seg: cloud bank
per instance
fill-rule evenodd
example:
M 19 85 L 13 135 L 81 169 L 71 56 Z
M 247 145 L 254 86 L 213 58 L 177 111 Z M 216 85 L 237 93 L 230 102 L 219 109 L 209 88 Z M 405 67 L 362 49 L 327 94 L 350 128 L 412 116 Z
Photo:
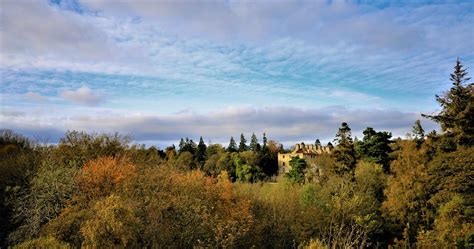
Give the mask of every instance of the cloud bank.
M 54 115 L 47 117 L 43 114 L 36 116 L 34 114 L 12 115 L 7 119 L 5 113 L 3 116 L 6 127 L 16 129 L 27 134 L 39 134 L 56 139 L 66 130 L 80 130 L 102 132 L 118 132 L 131 135 L 138 142 L 146 141 L 163 146 L 175 143 L 182 137 L 188 137 L 196 139 L 202 136 L 208 141 L 226 144 L 231 136 L 238 137 L 242 131 L 248 138 L 253 133 L 260 135 L 265 132 L 270 139 L 274 139 L 287 145 L 300 141 L 313 142 L 317 138 L 323 141 L 332 141 L 341 123 L 348 122 L 353 131 L 353 135 L 361 137 L 363 130 L 367 127 L 372 127 L 377 130 L 391 131 L 395 137 L 399 136 L 403 137 L 407 132 L 411 132 L 411 128 L 415 120 L 420 118 L 420 113 L 401 112 L 393 110 L 370 110 L 349 109 L 339 106 L 314 109 L 304 109 L 289 107 L 269 107 L 265 108 L 239 107 L 232 107 L 203 114 L 188 112 L 169 115 L 156 115 L 134 114 L 124 115 L 109 112 L 93 113 L 89 116 L 81 115 L 60 116 Z M 434 123 L 424 120 L 423 125 L 427 131 L 438 127 Z

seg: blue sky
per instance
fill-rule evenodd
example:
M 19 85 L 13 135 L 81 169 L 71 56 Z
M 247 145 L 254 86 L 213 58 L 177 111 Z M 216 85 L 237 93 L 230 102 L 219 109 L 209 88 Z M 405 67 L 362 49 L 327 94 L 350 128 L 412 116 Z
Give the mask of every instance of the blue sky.
M 208 141 L 226 144 L 230 136 L 268 133 L 269 137 L 288 145 L 299 141 L 332 140 L 341 122 L 347 121 L 358 137 L 366 126 L 392 131 L 395 136 L 404 136 L 421 113 L 432 113 L 440 110 L 433 97 L 450 87 L 449 75 L 458 56 L 469 69 L 474 67 L 474 1 L 261 1 L 243 2 L 227 1 L 205 2 L 183 1 L 170 2 L 146 1 L 16 1 L 1 1 L 0 43 L 1 101 L 0 123 L 2 128 L 9 128 L 33 137 L 46 138 L 54 142 L 67 130 L 75 129 L 100 132 L 119 132 L 132 135 L 136 142 L 164 147 L 186 136 L 196 139 L 200 134 Z M 438 128 L 432 122 L 422 120 L 427 130 Z

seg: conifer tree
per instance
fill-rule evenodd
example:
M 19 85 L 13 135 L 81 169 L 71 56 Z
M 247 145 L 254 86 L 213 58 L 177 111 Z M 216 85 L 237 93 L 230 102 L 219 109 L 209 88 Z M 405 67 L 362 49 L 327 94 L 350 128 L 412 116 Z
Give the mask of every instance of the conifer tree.
M 321 147 L 321 143 L 319 139 L 316 139 L 315 144 L 316 149 Z
M 333 154 L 336 161 L 340 163 L 342 167 L 339 171 L 341 172 L 351 171 L 354 169 L 356 162 L 355 155 L 355 151 L 353 141 L 351 135 L 351 130 L 347 123 L 343 122 L 340 127 L 335 140 L 337 143 L 336 149 Z
M 251 151 L 258 152 L 260 149 L 260 143 L 259 145 L 258 140 L 254 132 L 251 137 L 251 140 L 249 148 Z
M 463 67 L 459 57 L 450 78 L 452 85 L 451 89 L 440 96 L 436 95 L 436 99 L 442 108 L 441 112 L 436 115 L 429 115 L 423 114 L 422 116 L 433 120 L 441 125 L 442 130 L 455 137 L 456 137 L 458 143 L 464 145 L 472 145 L 474 142 L 474 83 L 465 84 L 472 78 L 467 77 L 468 72 Z
M 246 144 L 246 140 L 243 133 L 241 133 L 239 147 L 239 152 L 247 151 L 248 149 L 247 145 Z
M 206 151 L 207 147 L 204 142 L 202 136 L 201 136 L 196 150 L 195 157 L 199 165 L 203 166 L 205 162 L 206 158 Z
M 329 150 L 333 150 L 334 148 L 333 144 L 330 142 L 328 142 L 327 147 Z
M 265 131 L 263 134 L 263 143 L 262 150 L 265 152 L 267 149 L 267 139 Z
M 233 153 L 231 152 L 236 152 L 238 149 L 235 141 L 233 137 L 231 136 L 230 140 L 229 145 L 227 148 L 227 151 Z
M 418 148 L 419 148 L 424 141 L 425 136 L 424 131 L 424 130 L 421 125 L 421 121 L 420 120 L 416 120 L 413 126 L 412 130 L 414 137 L 414 139 Z
M 179 144 L 178 153 L 184 152 L 183 151 L 185 145 L 185 142 L 183 138 L 182 137 Z

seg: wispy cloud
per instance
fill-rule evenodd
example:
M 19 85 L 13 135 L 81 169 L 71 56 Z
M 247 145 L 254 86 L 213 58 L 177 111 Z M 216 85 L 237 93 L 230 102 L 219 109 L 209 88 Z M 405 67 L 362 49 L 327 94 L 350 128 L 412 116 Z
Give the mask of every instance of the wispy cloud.
M 148 134 L 158 140 L 170 139 L 187 134 L 188 130 L 202 131 L 202 135 L 211 136 L 208 130 L 216 131 L 215 140 L 236 132 L 251 130 L 273 132 L 284 142 L 320 131 L 313 127 L 335 127 L 343 119 L 352 123 L 358 129 L 371 123 L 385 129 L 392 127 L 380 124 L 384 118 L 395 124 L 393 132 L 401 132 L 416 119 L 416 113 L 436 111 L 437 106 L 433 96 L 449 87 L 449 76 L 454 60 L 459 56 L 468 68 L 474 68 L 474 51 L 471 44 L 474 39 L 474 3 L 470 1 L 389 1 L 243 2 L 199 2 L 113 1 L 3 1 L 0 27 L 2 38 L 0 42 L 0 94 L 3 110 L 14 107 L 38 110 L 34 122 L 19 117 L 8 123 L 13 129 L 31 125 L 61 131 L 70 127 L 93 129 L 115 129 L 136 133 L 141 140 Z M 102 108 L 116 114 L 103 116 L 104 120 L 88 114 Z M 179 122 L 204 123 L 210 126 L 187 126 Z M 216 123 L 220 119 L 231 120 L 236 123 Z M 298 120 L 295 124 L 286 122 L 286 117 Z M 235 105 L 237 109 L 216 112 L 228 107 Z M 126 113 L 145 113 L 131 118 Z M 73 117 L 68 114 L 73 107 L 77 115 Z M 282 117 L 276 109 L 290 114 Z M 328 107 L 336 105 L 343 107 L 335 109 Z

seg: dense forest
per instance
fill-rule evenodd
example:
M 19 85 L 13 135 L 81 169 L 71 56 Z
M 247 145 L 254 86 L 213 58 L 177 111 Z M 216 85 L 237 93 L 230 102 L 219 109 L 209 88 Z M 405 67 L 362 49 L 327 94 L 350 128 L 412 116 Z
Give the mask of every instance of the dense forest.
M 436 114 L 423 116 L 440 124 L 441 131 L 425 132 L 419 120 L 414 120 L 413 131 L 404 138 L 392 138 L 390 131 L 377 131 L 370 127 L 365 128 L 362 139 L 352 138 L 350 124 L 343 123 L 335 135 L 331 151 L 310 160 L 295 158 L 290 162 L 291 171 L 284 175 L 278 175 L 277 154 L 285 149 L 277 142 L 263 135 L 261 142 L 254 133 L 248 143 L 243 133 L 238 144 L 232 137 L 227 147 L 217 144 L 205 144 L 201 137 L 197 143 L 186 137 L 177 145 L 161 149 L 130 144 L 129 138 L 116 134 L 93 134 L 75 131 L 67 132 L 58 144 L 40 144 L 10 130 L 2 130 L 0 137 L 0 233 L 1 247 L 28 248 L 36 247 L 49 248 L 89 247 L 94 248 L 195 248 L 375 248 L 474 248 L 474 85 L 468 82 L 467 72 L 458 60 L 451 75 L 452 87 L 436 98 L 442 109 Z M 321 146 L 317 139 L 314 145 Z

